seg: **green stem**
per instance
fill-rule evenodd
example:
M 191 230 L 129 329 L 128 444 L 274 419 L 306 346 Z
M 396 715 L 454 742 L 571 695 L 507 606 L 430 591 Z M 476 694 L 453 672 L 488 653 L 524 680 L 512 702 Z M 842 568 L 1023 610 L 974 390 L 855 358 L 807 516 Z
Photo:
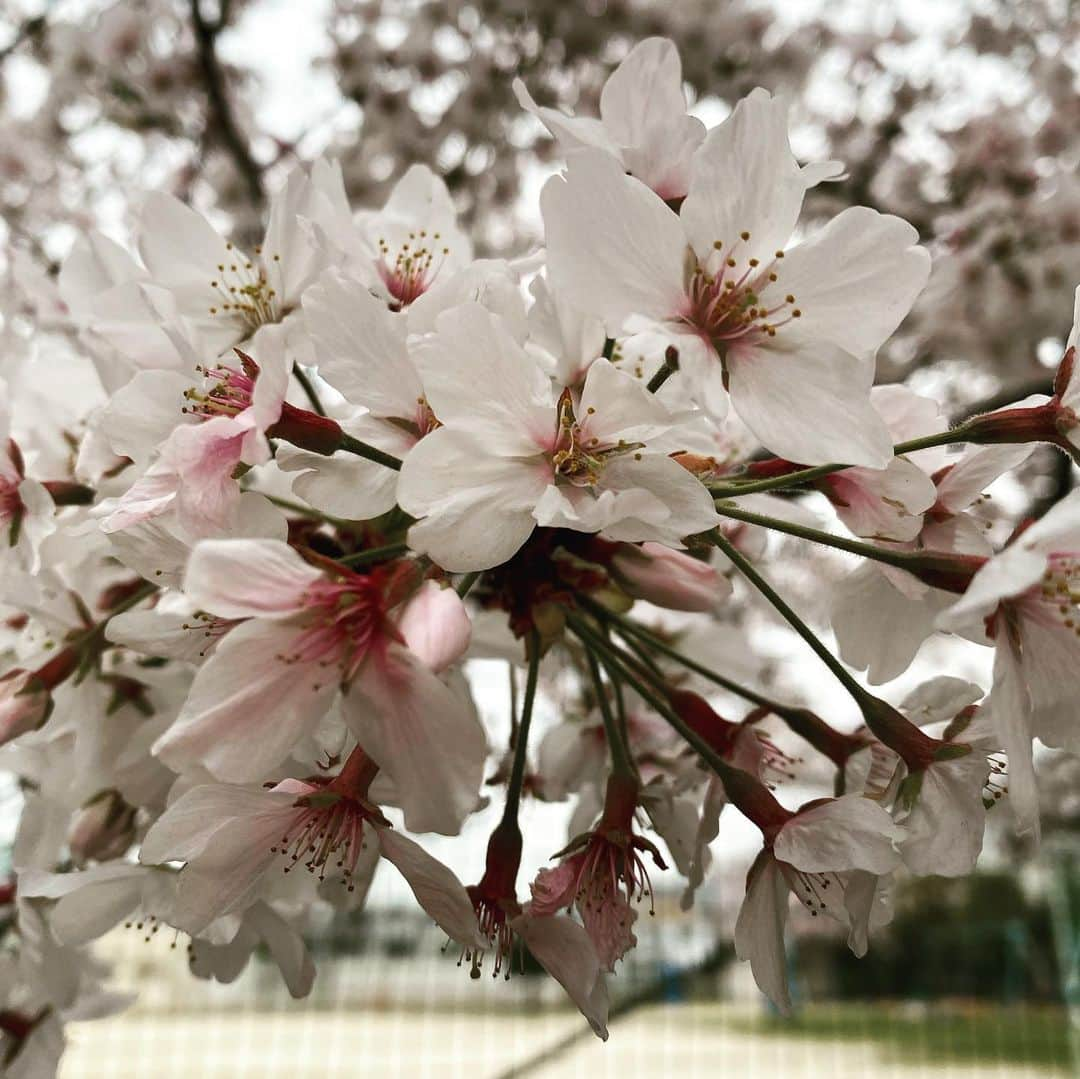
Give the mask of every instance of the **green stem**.
M 854 466 L 841 463 L 831 463 L 798 470 L 784 475 L 755 480 L 740 481 L 736 480 L 725 486 L 721 485 L 709 488 L 715 498 L 729 498 L 797 486 L 808 483 Z M 966 423 L 952 429 L 897 444 L 893 447 L 894 457 L 924 449 L 964 441 L 968 427 Z
M 601 714 L 611 759 L 613 773 L 630 776 L 636 776 L 636 770 L 633 764 L 628 745 L 624 743 L 623 737 L 611 708 L 611 703 L 608 697 L 594 650 L 586 644 L 586 659 L 592 680 L 593 688 Z
M 337 560 L 340 564 L 350 566 L 366 565 L 370 563 L 388 560 L 404 554 L 409 550 L 405 542 L 398 542 L 364 550 L 345 556 Z
M 909 569 L 913 560 L 911 552 L 895 551 L 772 517 L 740 509 L 726 502 L 719 502 L 716 506 L 716 511 L 726 517 L 778 531 L 822 545 L 854 554 L 901 569 Z
M 382 451 L 343 432 L 340 443 L 337 448 L 382 465 L 396 471 L 400 471 L 402 464 L 401 459 Z
M 516 822 L 525 772 L 529 734 L 534 707 L 541 653 L 539 632 L 535 628 L 529 631 L 526 647 L 528 658 L 528 671 L 521 716 L 519 721 L 512 765 L 503 817 L 503 823 Z
M 626 657 L 607 645 L 602 638 L 578 619 L 567 620 L 575 633 L 586 645 L 600 652 L 605 658 L 605 665 L 615 672 L 677 731 L 679 735 L 722 777 L 733 769 L 709 745 L 680 718 L 663 698 L 625 663 Z
M 260 494 L 272 504 L 297 515 L 336 526 L 349 526 L 356 523 L 326 514 L 311 507 L 291 500 L 268 494 L 255 488 L 249 488 L 252 492 Z
M 293 363 L 293 373 L 308 399 L 314 411 L 321 416 L 327 416 L 325 409 L 310 378 L 299 363 Z
M 851 695 L 864 713 L 868 701 L 875 699 L 852 676 L 806 624 L 731 542 L 718 529 L 708 535 L 710 540 L 722 551 L 756 589 L 760 592 L 812 649 Z
M 606 608 L 584 595 L 577 595 L 578 601 L 595 616 L 612 624 L 630 645 L 629 637 L 636 637 L 650 647 L 716 685 L 752 703 L 781 713 L 785 707 L 687 657 L 642 626 Z
M 477 571 L 466 574 L 457 584 L 456 589 L 458 596 L 463 599 L 466 597 L 481 575 L 481 572 Z

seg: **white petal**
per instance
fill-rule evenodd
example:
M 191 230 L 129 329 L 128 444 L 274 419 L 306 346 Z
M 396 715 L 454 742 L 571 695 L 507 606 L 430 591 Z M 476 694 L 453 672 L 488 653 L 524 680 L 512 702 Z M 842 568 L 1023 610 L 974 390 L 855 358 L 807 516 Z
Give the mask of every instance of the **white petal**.
M 901 820 L 908 834 L 901 846 L 903 861 L 912 872 L 923 875 L 966 876 L 973 872 L 982 847 L 986 813 L 983 803 L 983 790 L 989 771 L 986 756 L 974 749 L 967 757 L 931 764 L 924 772 L 916 802 L 910 813 Z
M 779 279 L 774 288 L 793 295 L 801 312 L 800 332 L 858 356 L 872 354 L 895 331 L 926 283 L 930 270 L 930 255 L 918 245 L 918 232 L 904 220 L 863 207 L 848 207 L 812 238 L 787 251 L 777 270 Z
M 922 514 L 931 508 L 937 499 L 937 491 L 930 477 L 912 463 L 902 458 L 894 458 L 884 470 L 848 469 L 828 478 L 829 493 L 840 519 L 856 535 L 870 538 L 897 541 L 912 541 L 919 535 L 923 522 Z
M 188 861 L 201 855 L 218 831 L 233 820 L 250 818 L 265 813 L 270 806 L 287 807 L 291 801 L 264 791 L 217 784 L 204 784 L 190 789 L 173 802 L 151 827 L 140 846 L 140 861 L 148 866 L 173 861 Z
M 904 838 L 904 830 L 896 826 L 882 805 L 857 794 L 850 794 L 798 813 L 780 829 L 772 847 L 776 858 L 804 872 L 812 873 L 862 869 L 881 874 L 895 868 L 900 860 L 893 842 Z
M 627 442 L 642 441 L 648 443 L 669 431 L 679 419 L 637 379 L 603 358 L 598 358 L 590 365 L 576 412 L 584 442 L 595 436 L 602 445 L 617 443 L 621 439 Z
M 507 561 L 529 537 L 535 525 L 531 511 L 551 480 L 551 467 L 545 458 L 504 458 L 490 454 L 485 444 L 454 428 L 440 428 L 419 442 L 402 465 L 398 488 L 399 503 L 406 512 L 423 520 L 411 527 L 408 542 L 415 551 L 429 555 L 439 566 L 453 573 L 492 568 Z
M 558 139 L 565 152 L 590 147 L 603 150 L 619 159 L 619 148 L 600 120 L 590 117 L 578 117 L 570 116 L 554 108 L 538 106 L 520 79 L 515 79 L 511 85 L 521 107 L 536 116 L 552 135 Z
M 385 304 L 371 295 L 364 285 L 336 271 L 330 271 L 305 292 L 303 299 L 304 314 L 315 349 L 320 374 L 351 403 L 364 406 L 380 416 L 410 418 L 415 414 L 417 398 L 423 397 L 423 388 L 406 349 L 406 323 L 403 316 L 391 313 Z
M 773 262 L 775 252 L 786 246 L 798 219 L 807 185 L 789 146 L 787 103 L 759 88 L 738 103 L 730 116 L 710 132 L 694 156 L 689 191 L 679 212 L 689 240 L 702 263 L 717 256 L 713 244 L 719 240 L 723 256 L 736 258 L 743 267 L 753 257 L 764 267 Z M 743 232 L 749 232 L 748 240 L 739 239 Z
M 842 657 L 847 664 L 858 670 L 866 670 L 869 682 L 875 685 L 890 681 L 905 671 L 926 639 L 932 635 L 936 616 L 951 602 L 951 595 L 935 589 L 925 589 L 919 594 L 909 596 L 895 588 L 889 579 L 875 565 L 865 564 L 834 584 L 830 617 Z
M 479 304 L 470 302 L 443 313 L 437 320 L 438 331 L 415 348 L 415 362 L 421 374 L 428 403 L 442 424 L 466 426 L 471 434 L 487 443 L 487 452 L 505 456 L 524 456 L 551 445 L 555 437 L 556 419 L 550 381 L 534 357 L 524 351 L 499 318 Z
M 610 76 L 601 92 L 600 111 L 604 126 L 623 151 L 623 161 L 628 171 L 667 199 L 686 195 L 692 154 L 706 133 L 701 122 L 687 115 L 681 63 L 677 49 L 669 39 L 654 37 L 638 43 Z
M 1031 445 L 1000 445 L 1002 446 L 970 447 L 937 483 L 938 501 L 941 506 L 952 513 L 957 513 L 968 508 L 993 482 L 1006 472 L 1018 467 L 1031 455 L 1035 447 Z
M 592 943 L 584 928 L 566 916 L 532 917 L 527 913 L 511 921 L 511 926 L 535 958 L 563 988 L 588 1021 L 596 1035 L 606 1042 L 608 1035 L 607 1024 L 609 1009 L 608 991 L 604 974 Z
M 295 928 L 267 904 L 259 902 L 246 911 L 245 921 L 259 936 L 266 945 L 281 974 L 291 996 L 295 999 L 304 998 L 310 993 L 316 973 L 315 966 L 303 938 Z
M 661 320 L 679 315 L 684 304 L 683 271 L 686 243 L 678 217 L 643 183 L 625 175 L 617 161 L 601 151 L 583 150 L 571 155 L 565 177 L 554 177 L 545 184 L 541 197 L 547 245 L 549 279 L 554 287 L 603 320 L 612 333 L 634 316 Z
M 459 880 L 447 867 L 427 853 L 414 841 L 389 828 L 376 827 L 375 831 L 381 855 L 394 864 L 408 883 L 419 904 L 449 937 L 468 948 L 483 948 L 484 941 L 480 934 L 474 907 L 464 887 Z
M 199 670 L 180 715 L 152 749 L 155 754 L 177 771 L 201 763 L 218 779 L 235 782 L 261 781 L 317 723 L 327 710 L 337 687 L 333 669 L 327 670 L 317 661 L 302 664 L 289 660 L 302 627 L 254 620 L 229 631 L 214 653 Z
M 977 571 L 963 596 L 937 619 L 938 628 L 960 633 L 968 628 L 975 627 L 996 610 L 1002 600 L 1021 594 L 1040 580 L 1047 566 L 1047 557 L 1041 553 L 1015 543 L 992 558 Z
M 192 376 L 169 370 L 138 371 L 130 382 L 111 397 L 101 416 L 101 428 L 113 451 L 119 456 L 127 456 L 138 462 L 146 462 L 162 444 L 175 427 L 187 421 L 181 410 L 185 404 L 184 391 L 192 387 Z
M 735 410 L 763 445 L 777 455 L 807 465 L 837 462 L 883 469 L 892 458 L 892 438 L 870 402 L 869 389 L 874 370 L 864 362 L 836 348 L 785 338 L 783 328 L 774 340 L 779 344 L 728 351 L 729 390 Z

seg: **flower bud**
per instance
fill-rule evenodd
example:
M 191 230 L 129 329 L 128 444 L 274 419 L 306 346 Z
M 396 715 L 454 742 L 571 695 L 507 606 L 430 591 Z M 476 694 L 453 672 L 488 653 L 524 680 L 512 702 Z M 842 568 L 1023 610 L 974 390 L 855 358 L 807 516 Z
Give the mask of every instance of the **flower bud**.
M 0 679 L 0 746 L 43 725 L 51 711 L 52 703 L 51 693 L 37 679 L 34 672 L 16 668 Z
M 91 860 L 102 861 L 119 857 L 127 851 L 134 839 L 136 809 L 125 802 L 122 796 L 116 790 L 108 790 L 97 795 L 82 807 L 73 817 L 68 834 L 68 843 L 73 861 L 80 866 Z
M 623 544 L 613 558 L 611 566 L 621 585 L 630 595 L 669 609 L 693 612 L 713 611 L 730 595 L 731 584 L 716 568 L 684 553 L 650 541 L 638 547 Z

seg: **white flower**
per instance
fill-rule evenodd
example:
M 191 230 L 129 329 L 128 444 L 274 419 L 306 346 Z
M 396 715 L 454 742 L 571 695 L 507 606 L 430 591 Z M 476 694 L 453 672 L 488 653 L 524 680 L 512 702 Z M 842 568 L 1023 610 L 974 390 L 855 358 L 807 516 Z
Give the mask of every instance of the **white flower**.
M 923 642 L 934 632 L 936 618 L 954 601 L 954 594 L 932 586 L 900 569 L 868 561 L 835 584 L 830 616 L 842 657 L 851 667 L 867 670 L 868 680 L 875 685 L 892 680 L 908 668 Z M 897 545 L 900 549 L 948 552 L 982 558 L 994 553 L 985 535 L 988 524 L 978 514 L 986 488 L 1007 471 L 1019 465 L 1033 452 L 1030 446 L 972 446 L 953 463 L 935 470 L 936 502 L 922 518 L 922 527 L 913 541 Z
M 865 952 L 866 926 L 873 906 L 861 902 L 868 886 L 873 895 L 873 878 L 890 873 L 900 862 L 895 843 L 905 835 L 882 807 L 858 794 L 811 804 L 789 817 L 756 859 L 748 874 L 746 895 L 735 927 L 735 947 L 738 958 L 749 961 L 757 984 L 781 1012 L 788 1015 L 792 1007 L 788 991 L 783 936 L 791 892 L 815 916 L 825 912 L 849 929 L 849 942 L 856 954 Z
M 1008 756 L 1011 802 L 1022 830 L 1038 831 L 1038 795 L 1032 760 L 1032 737 L 1037 737 L 1046 745 L 1080 752 L 1080 725 L 1077 721 L 1076 704 L 1080 686 L 1080 491 L 1074 491 L 982 567 L 961 599 L 939 617 L 938 627 L 956 632 L 981 633 L 983 640 L 995 646 L 994 682 L 989 701 L 1001 746 Z
M 585 147 L 604 149 L 627 172 L 651 188 L 664 200 L 681 199 L 688 190 L 691 157 L 706 135 L 702 121 L 688 115 L 680 59 L 674 44 L 668 39 L 653 37 L 637 43 L 606 81 L 600 100 L 600 120 L 565 115 L 554 109 L 538 107 L 519 78 L 512 85 L 521 106 L 539 118 L 566 152 Z
M 454 834 L 475 805 L 488 747 L 470 700 L 440 679 L 438 672 L 465 653 L 469 638 L 469 621 L 456 594 L 429 582 L 410 598 L 424 604 L 425 618 L 411 620 L 401 592 L 412 571 L 357 575 L 343 566 L 327 574 L 306 563 L 292 548 L 275 540 L 223 540 L 200 543 L 190 558 L 184 592 L 198 607 L 220 618 L 245 621 L 228 632 L 198 672 L 179 718 L 154 746 L 154 753 L 177 770 L 200 763 L 219 779 L 242 783 L 263 779 L 327 713 L 340 687 L 346 720 L 358 740 L 393 780 L 410 829 Z
M 220 916 L 246 910 L 261 898 L 263 880 L 275 867 L 287 873 L 299 865 L 322 878 L 336 873 L 350 882 L 366 846 L 373 841 L 381 856 L 397 866 L 423 907 L 449 936 L 468 948 L 481 944 L 473 906 L 458 878 L 413 841 L 391 828 L 378 809 L 348 785 L 343 774 L 321 784 L 286 779 L 267 791 L 221 785 L 197 786 L 186 792 L 160 817 L 145 837 L 139 857 L 145 864 L 185 861 L 178 884 L 173 920 L 179 927 L 196 934 Z
M 694 156 L 689 191 L 678 215 L 604 152 L 584 149 L 570 156 L 566 177 L 550 179 L 542 194 L 550 280 L 585 309 L 603 318 L 610 335 L 659 327 L 671 335 L 679 351 L 680 369 L 698 404 L 719 420 L 726 414 L 728 393 L 736 411 L 764 446 L 782 457 L 810 465 L 835 461 L 884 469 L 892 455 L 888 432 L 868 401 L 876 350 L 904 317 L 929 274 L 929 259 L 910 224 L 862 207 L 847 209 L 810 239 L 784 251 L 795 228 L 806 188 L 822 177 L 799 168 L 789 149 L 785 107 L 760 90 L 738 104 L 731 117 L 710 133 Z
M 710 528 L 718 522 L 709 494 L 699 482 L 666 455 L 676 418 L 638 383 L 602 359 L 593 363 L 577 400 L 568 390 L 559 395 L 537 362 L 524 351 L 498 319 L 478 305 L 468 304 L 440 316 L 438 334 L 424 340 L 414 352 L 429 404 L 442 426 L 422 440 L 410 453 L 403 466 L 398 490 L 401 507 L 422 520 L 410 530 L 410 544 L 450 571 L 484 570 L 509 560 L 538 525 L 568 528 L 630 542 L 648 539 L 679 547 L 683 537 Z
M 317 222 L 316 231 L 326 246 L 337 248 L 346 267 L 394 311 L 406 309 L 431 289 L 472 262 L 472 244 L 458 225 L 456 209 L 444 181 L 425 165 L 413 164 L 397 182 L 382 209 L 351 214 L 347 206 L 341 206 L 337 215 L 325 222 Z

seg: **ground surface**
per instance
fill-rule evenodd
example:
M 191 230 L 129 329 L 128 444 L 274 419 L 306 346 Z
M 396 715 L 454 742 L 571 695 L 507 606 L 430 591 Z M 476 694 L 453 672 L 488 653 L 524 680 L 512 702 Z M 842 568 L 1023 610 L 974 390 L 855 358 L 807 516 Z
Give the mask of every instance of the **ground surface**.
M 609 1079 L 776 1076 L 785 1079 L 913 1079 L 928 1076 L 956 1079 L 1035 1079 L 1073 1074 L 1068 1064 L 1067 1030 L 1061 1013 L 1006 1011 L 915 1014 L 857 1006 L 812 1009 L 785 1027 L 746 1007 L 694 1004 L 647 1007 L 615 1022 L 608 1044 L 582 1039 L 534 1068 L 516 1070 L 579 1029 L 579 1020 L 565 1011 L 513 1016 L 507 1014 L 376 1012 L 139 1015 L 74 1026 L 72 1047 L 62 1071 L 62 1079 L 220 1079 L 250 1076 L 262 1079 L 331 1079 L 360 1076 L 366 1079 L 490 1079 L 521 1074 L 543 1079 Z

